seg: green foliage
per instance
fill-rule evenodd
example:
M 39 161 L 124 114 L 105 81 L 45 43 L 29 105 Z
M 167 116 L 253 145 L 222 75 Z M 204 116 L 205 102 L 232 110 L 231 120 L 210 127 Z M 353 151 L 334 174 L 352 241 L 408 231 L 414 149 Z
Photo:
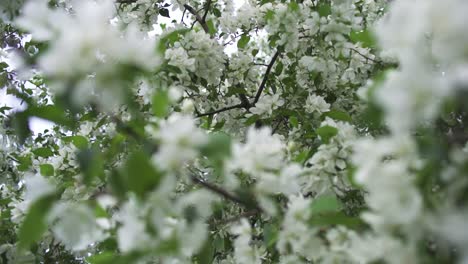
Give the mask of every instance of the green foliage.
M 18 234 L 19 241 L 19 245 L 21 249 L 26 249 L 33 245 L 33 243 L 38 241 L 47 228 L 46 220 L 45 219 L 49 210 L 52 206 L 56 200 L 58 194 L 50 194 L 40 198 L 30 205 L 29 209 L 20 227 Z
M 103 174 L 103 161 L 101 152 L 96 148 L 87 148 L 79 151 L 76 156 L 83 176 L 84 183 L 88 185 L 92 183 L 95 178 Z
M 240 49 L 244 49 L 246 47 L 250 40 L 250 37 L 248 35 L 244 34 L 245 35 L 242 35 L 240 39 L 239 39 L 237 43 L 237 47 Z
M 153 166 L 150 162 L 148 155 L 144 152 L 140 150 L 135 150 L 128 158 L 125 164 L 117 174 L 112 175 L 111 181 L 115 191 L 120 196 L 124 195 L 127 190 L 132 192 L 142 198 L 147 192 L 152 190 L 158 186 L 163 177 L 162 173 L 155 168 Z
M 338 133 L 338 129 L 334 127 L 326 125 L 319 128 L 315 131 L 316 133 L 325 144 L 327 144 L 331 141 L 329 140 L 334 137 Z
M 373 48 L 376 46 L 376 42 L 375 37 L 370 30 L 364 30 L 360 31 L 352 31 L 350 35 L 350 39 L 355 43 L 361 43 L 364 47 Z
M 153 114 L 157 117 L 162 117 L 166 116 L 168 111 L 169 105 L 169 100 L 167 92 L 163 90 L 158 90 L 158 92 L 153 96 L 152 105 Z
M 335 195 L 322 195 L 316 198 L 315 198 L 311 204 L 311 208 L 312 214 L 320 214 L 339 211 L 342 207 L 342 206 L 340 202 L 336 197 Z
M 53 176 L 54 174 L 54 167 L 50 164 L 41 164 L 40 167 L 40 171 L 41 175 L 46 176 L 46 177 L 49 176 Z
M 325 113 L 324 115 L 336 120 L 340 121 L 351 122 L 352 122 L 352 118 L 348 113 L 341 111 L 336 110 L 332 110 L 330 111 Z

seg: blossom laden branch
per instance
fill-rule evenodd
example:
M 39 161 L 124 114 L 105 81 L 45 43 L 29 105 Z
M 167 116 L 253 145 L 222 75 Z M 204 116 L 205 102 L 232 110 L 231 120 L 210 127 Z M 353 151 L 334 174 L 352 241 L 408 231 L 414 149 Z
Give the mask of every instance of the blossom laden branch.
M 208 0 L 205 6 L 205 12 L 202 18 L 202 22 L 205 23 L 206 23 L 206 18 L 208 14 L 212 0 Z
M 201 179 L 197 177 L 192 175 L 191 178 L 194 183 L 203 187 L 215 193 L 220 195 L 226 199 L 244 206 L 247 208 L 252 208 L 256 210 L 258 212 L 263 212 L 263 209 L 256 203 L 250 203 L 245 200 L 238 197 L 234 195 L 222 188 L 218 186 Z
M 205 33 L 209 34 L 209 29 L 207 24 L 204 18 L 206 18 L 206 16 L 205 15 L 203 19 L 201 16 L 200 15 L 194 8 L 187 4 L 184 4 L 185 9 L 189 11 L 192 15 L 194 15 L 197 22 L 200 23 L 200 24 L 205 32 Z
M 276 61 L 280 53 L 279 51 L 276 51 L 267 67 L 267 68 L 261 83 L 253 101 L 254 102 L 250 102 L 246 100 L 242 100 L 242 102 L 238 104 L 222 108 L 212 111 L 205 113 L 199 114 L 195 117 L 199 117 L 208 116 L 223 112 L 238 108 L 249 108 L 255 106 L 255 105 L 259 100 L 262 93 L 264 89 L 270 73 L 272 68 Z
M 209 112 L 205 113 L 198 114 L 196 117 L 200 117 L 213 115 L 219 113 L 231 110 L 233 109 L 245 107 L 245 104 L 243 103 L 239 103 L 241 104 L 238 104 L 222 108 Z
M 267 68 L 263 79 L 258 90 L 254 100 L 252 104 L 250 105 L 254 106 L 258 102 L 263 91 L 267 81 L 272 68 L 277 59 L 279 55 L 279 51 L 276 51 L 276 52 L 273 56 Z
M 234 216 L 227 218 L 219 220 L 214 220 L 212 224 L 216 226 L 220 225 L 224 225 L 238 221 L 243 218 L 252 217 L 258 215 L 259 211 L 255 210 L 249 210 Z

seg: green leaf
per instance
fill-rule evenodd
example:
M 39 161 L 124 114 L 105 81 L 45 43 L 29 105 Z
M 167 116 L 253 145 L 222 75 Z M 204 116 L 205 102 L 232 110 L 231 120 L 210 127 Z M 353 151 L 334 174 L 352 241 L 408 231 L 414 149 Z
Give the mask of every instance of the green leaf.
M 50 164 L 42 164 L 38 167 L 40 167 L 40 172 L 42 176 L 53 176 L 54 174 L 54 167 Z
M 82 136 L 71 136 L 71 140 L 75 146 L 79 149 L 84 149 L 88 147 L 88 139 L 86 137 Z
M 370 48 L 375 47 L 376 43 L 375 37 L 370 30 L 363 30 L 361 31 L 352 31 L 350 35 L 350 38 L 353 43 L 362 43 L 362 46 L 365 47 Z
M 5 62 L 1 61 L 3 62 L 0 62 L 0 70 L 3 70 L 9 67 L 9 65 Z
M 103 174 L 103 159 L 101 153 L 97 149 L 93 148 L 88 148 L 80 150 L 77 154 L 77 159 L 83 175 L 83 179 L 84 183 L 88 185 L 91 184 L 94 178 Z
M 169 100 L 167 91 L 161 90 L 159 90 L 153 97 L 152 103 L 152 107 L 153 113 L 156 116 L 161 118 L 166 116 L 166 115 L 168 111 L 169 104 Z
M 244 49 L 250 40 L 250 36 L 249 36 L 246 34 L 244 34 L 244 36 L 243 34 L 237 43 L 237 47 L 240 49 Z
M 116 258 L 116 254 L 112 252 L 103 252 L 99 254 L 91 256 L 86 258 L 86 262 L 90 264 L 113 264 Z
M 19 163 L 18 167 L 17 167 L 19 171 L 27 171 L 30 167 L 32 164 L 31 155 L 28 155 L 24 156 L 18 156 L 17 159 L 19 162 Z
M 0 73 L 0 89 L 4 87 L 6 85 L 8 81 L 7 74 L 5 73 Z
M 297 118 L 296 116 L 292 116 L 289 118 L 289 122 L 292 126 L 293 127 L 298 127 L 299 123 Z
M 203 146 L 202 146 L 200 150 L 203 155 L 211 159 L 218 159 L 222 160 L 226 157 L 231 155 L 231 139 L 227 134 L 219 132 L 219 133 L 210 134 L 208 143 Z
M 166 50 L 168 45 L 171 45 L 180 40 L 183 35 L 191 30 L 183 28 L 185 29 L 181 29 L 173 31 L 162 37 L 157 45 L 156 51 L 157 50 L 159 54 L 164 54 Z
M 86 263 L 93 264 L 120 264 L 137 263 L 138 259 L 142 258 L 143 252 L 139 252 L 135 251 L 129 253 L 125 255 L 122 255 L 114 252 L 108 251 L 104 251 L 99 254 L 91 256 L 86 258 Z
M 221 130 L 225 123 L 225 120 L 223 120 L 221 121 L 216 123 L 213 127 L 213 131 L 217 131 Z
M 213 261 L 215 250 L 211 236 L 205 241 L 205 242 L 203 247 L 201 249 L 198 254 L 194 257 L 197 262 L 195 263 L 203 264 L 208 263 L 212 263 Z
M 162 8 L 160 9 L 159 10 L 159 14 L 162 16 L 170 18 L 169 11 L 168 9 Z
M 296 2 L 290 2 L 288 6 L 289 10 L 296 12 L 299 11 L 300 7 L 299 6 Z
M 12 109 L 12 107 L 4 106 L 2 107 L 0 107 L 0 113 L 6 113 L 4 112 L 8 111 Z M 1 89 L 1 85 L 0 87 Z
M 340 210 L 341 210 L 342 206 L 341 202 L 337 199 L 335 195 L 322 195 L 313 200 L 312 204 L 311 202 L 311 207 L 312 215 L 331 212 L 336 212 Z
M 301 152 L 294 158 L 294 161 L 298 163 L 303 164 L 310 158 L 311 154 L 312 153 L 308 150 L 305 150 Z
M 175 236 L 173 237 L 161 242 L 156 249 L 156 251 L 158 254 L 169 255 L 176 253 L 178 251 L 180 244 L 178 239 Z
M 268 10 L 265 15 L 265 20 L 267 21 L 274 18 L 275 14 L 276 13 L 272 10 Z
M 18 112 L 13 115 L 12 120 L 12 127 L 17 135 L 20 142 L 20 143 L 24 143 L 26 139 L 27 138 L 31 135 L 31 131 L 29 125 L 29 118 L 27 112 Z
M 253 115 L 251 116 L 243 123 L 247 126 L 254 124 L 254 123 L 261 117 L 257 115 Z
M 28 108 L 27 111 L 29 115 L 29 116 L 33 116 L 45 119 L 61 125 L 70 126 L 68 127 L 73 126 L 73 122 L 68 118 L 66 117 L 65 112 L 65 111 L 57 106 L 53 105 L 48 105 L 44 106 L 33 106 Z
M 282 62 L 281 61 L 277 63 L 275 70 L 276 74 L 279 75 L 282 73 L 284 66 Z
M 320 3 L 318 6 L 317 10 L 319 14 L 321 17 L 325 17 L 331 14 L 331 5 L 328 3 Z
M 23 249 L 27 249 L 35 242 L 39 240 L 46 229 L 47 229 L 46 216 L 49 210 L 52 206 L 56 199 L 56 194 L 51 194 L 38 199 L 31 205 L 19 229 L 18 233 L 19 243 L 19 247 Z
M 258 54 L 259 50 L 260 49 L 253 49 L 251 53 L 254 58 L 257 54 Z
M 158 186 L 162 178 L 162 173 L 155 169 L 151 163 L 149 158 L 147 154 L 142 151 L 134 151 L 129 157 L 125 165 L 121 171 L 122 180 L 126 187 L 131 191 L 135 193 L 141 197 L 151 190 Z
M 45 158 L 50 157 L 54 155 L 51 149 L 46 147 L 41 147 L 43 148 L 38 148 L 32 151 L 36 156 L 44 157 Z
M 278 228 L 276 225 L 272 224 L 266 224 L 263 229 L 264 244 L 266 248 L 272 248 L 275 244 L 277 241 L 279 237 L 279 233 Z
M 220 16 L 221 18 L 221 14 L 222 15 L 220 10 L 217 8 L 213 8 L 212 11 L 215 16 L 219 18 Z
M 216 28 L 213 21 L 213 19 L 212 21 L 211 19 L 207 21 L 206 24 L 208 28 L 210 36 L 214 36 L 217 31 L 216 32 Z
M 338 129 L 334 127 L 326 125 L 326 126 L 321 127 L 316 130 L 316 134 L 319 135 L 320 139 L 326 144 L 328 144 L 331 138 L 338 134 Z
M 319 215 L 313 215 L 309 221 L 309 224 L 313 226 L 323 226 L 338 225 L 345 226 L 351 229 L 357 229 L 361 228 L 365 226 L 365 223 L 358 217 L 352 217 L 348 216 L 341 212 L 330 212 L 332 213 L 327 213 Z
M 324 114 L 324 115 L 336 120 L 344 121 L 348 122 L 352 122 L 352 119 L 350 115 L 345 112 L 336 110 L 332 110 Z

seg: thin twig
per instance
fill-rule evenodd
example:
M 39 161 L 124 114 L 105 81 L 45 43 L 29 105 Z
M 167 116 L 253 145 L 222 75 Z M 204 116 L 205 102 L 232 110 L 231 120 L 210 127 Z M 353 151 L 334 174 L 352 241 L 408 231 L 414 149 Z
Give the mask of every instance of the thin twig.
M 197 177 L 192 175 L 191 178 L 194 183 L 200 185 L 209 190 L 215 193 L 220 195 L 226 199 L 231 201 L 242 205 L 248 208 L 252 208 L 252 207 L 259 212 L 263 212 L 263 209 L 257 204 L 253 204 L 253 205 L 248 203 L 244 200 L 219 187 L 218 186 L 201 179 Z
M 258 90 L 254 100 L 252 104 L 253 107 L 258 101 L 259 100 L 265 86 L 269 76 L 269 74 L 275 62 L 279 55 L 279 51 L 276 51 L 276 52 L 273 56 L 268 66 L 263 79 Z
M 205 6 L 205 12 L 202 18 L 202 22 L 205 23 L 206 23 L 206 18 L 210 8 L 211 2 L 211 0 L 208 0 Z
M 259 212 L 256 210 L 249 210 L 251 211 L 246 211 L 238 215 L 216 221 L 213 221 L 213 224 L 216 225 L 224 225 L 230 223 L 235 222 L 243 218 L 248 217 L 254 216 L 258 214 Z
M 354 48 L 350 48 L 350 49 L 358 54 L 364 58 L 375 63 L 380 64 L 381 64 L 381 62 L 371 58 L 370 57 L 363 54 L 356 49 Z
M 279 51 L 277 51 L 273 56 L 270 62 L 267 67 L 265 74 L 257 92 L 255 98 L 253 102 L 242 102 L 242 103 L 226 107 L 198 115 L 195 117 L 200 117 L 212 115 L 223 112 L 238 108 L 245 108 L 247 109 L 254 106 L 258 101 L 263 91 L 267 81 L 272 68 L 279 55 Z
M 243 108 L 245 104 L 241 103 L 239 104 L 238 104 L 226 107 L 209 112 L 200 114 L 199 114 L 195 117 L 200 117 L 212 115 L 223 112 L 238 108 Z
M 182 14 L 181 20 L 181 24 L 184 24 L 185 25 L 184 19 L 186 11 L 188 10 L 186 9 L 185 8 Z

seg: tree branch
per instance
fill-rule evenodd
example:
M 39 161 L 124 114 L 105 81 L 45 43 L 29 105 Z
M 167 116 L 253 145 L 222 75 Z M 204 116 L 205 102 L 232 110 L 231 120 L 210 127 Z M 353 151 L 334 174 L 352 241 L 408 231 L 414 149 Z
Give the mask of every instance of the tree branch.
M 249 210 L 251 211 L 246 211 L 237 215 L 227 218 L 215 221 L 212 222 L 212 224 L 216 226 L 219 225 L 224 225 L 230 223 L 235 222 L 243 218 L 248 217 L 254 216 L 258 214 L 259 212 L 256 210 Z
M 250 105 L 254 106 L 258 102 L 263 91 L 267 81 L 272 68 L 277 59 L 279 55 L 279 51 L 276 51 L 276 52 L 273 56 L 267 68 L 263 79 L 258 90 L 254 100 L 252 104 Z
M 184 7 L 193 15 L 194 15 L 197 22 L 200 23 L 200 24 L 205 32 L 205 33 L 209 34 L 209 29 L 207 24 L 199 14 L 194 8 L 187 4 L 184 4 Z
M 243 102 L 239 104 L 234 105 L 218 109 L 210 112 L 199 114 L 195 117 L 200 117 L 212 115 L 223 112 L 238 108 L 247 108 L 255 106 L 255 105 L 258 101 L 263 91 L 267 81 L 272 68 L 279 55 L 279 51 L 276 51 L 267 67 L 265 74 L 257 92 L 255 98 L 253 102 Z
M 116 0 L 116 3 L 123 4 L 129 4 L 137 2 L 137 0 Z
M 238 104 L 222 108 L 209 112 L 205 113 L 198 114 L 196 117 L 200 117 L 212 115 L 223 112 L 238 108 L 242 108 L 246 106 L 245 105 L 244 103 L 239 103 L 241 104 Z
M 213 0 L 208 0 L 205 6 L 205 12 L 202 18 L 202 22 L 205 23 L 206 23 L 206 18 L 210 8 L 211 2 Z
M 263 212 L 263 209 L 257 204 L 256 203 L 252 205 L 248 203 L 244 200 L 238 197 L 219 187 L 213 184 L 203 180 L 197 177 L 192 175 L 191 178 L 194 183 L 204 187 L 205 188 L 215 193 L 220 195 L 226 199 L 231 201 L 242 205 L 247 208 L 252 208 L 256 210 L 258 212 Z

